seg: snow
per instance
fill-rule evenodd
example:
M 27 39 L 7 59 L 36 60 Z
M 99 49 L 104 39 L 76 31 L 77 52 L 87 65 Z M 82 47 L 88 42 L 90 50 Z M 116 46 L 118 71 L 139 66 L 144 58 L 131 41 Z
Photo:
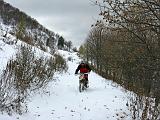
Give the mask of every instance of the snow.
M 0 66 L 0 70 L 2 70 L 6 65 L 8 60 L 12 57 L 15 52 L 15 50 L 12 46 L 8 45 L 1 41 L 1 37 L 0 40 L 0 64 L 1 62 Z
M 18 120 L 16 119 L 23 120 L 117 120 L 119 117 L 119 120 L 127 120 L 131 119 L 126 105 L 127 101 L 126 92 L 123 88 L 119 87 L 116 87 L 117 85 L 111 81 L 103 78 L 96 74 L 97 73 L 91 72 L 89 75 L 89 88 L 85 91 L 80 93 L 78 89 L 78 76 L 74 75 L 75 70 L 80 60 L 77 56 L 76 53 L 71 53 L 63 51 L 58 51 L 66 60 L 68 57 L 72 57 L 72 61 L 68 61 L 68 71 L 65 73 L 60 74 L 58 73 L 55 75 L 56 81 L 52 81 L 48 86 L 45 93 L 41 94 L 37 94 L 33 96 L 32 97 L 28 103 L 28 113 L 21 115 L 13 114 L 15 115 L 10 116 L 3 114 L 0 115 L 0 120 Z
M 0 114 L 0 120 L 130 120 L 131 118 L 130 112 L 127 107 L 126 104 L 128 100 L 127 97 L 127 91 L 123 88 L 114 83 L 110 80 L 103 78 L 92 71 L 89 75 L 89 88 L 85 91 L 80 93 L 78 89 L 79 82 L 78 80 L 78 76 L 74 75 L 75 70 L 81 60 L 78 58 L 77 53 L 71 53 L 64 51 L 60 50 L 56 52 L 62 55 L 67 61 L 68 67 L 68 71 L 65 73 L 57 73 L 54 77 L 55 80 L 51 81 L 45 90 L 45 91 L 37 93 L 32 96 L 28 102 L 28 112 L 22 115 L 14 114 L 11 116 L 7 115 L 6 113 Z M 15 45 L 10 45 L 4 44 L 2 35 L 0 35 L 0 73 L 6 65 L 8 60 L 13 57 L 17 50 L 17 46 Z M 46 56 L 52 56 L 48 53 L 42 52 L 40 49 L 34 48 L 36 52 L 37 56 L 45 55 Z M 18 45 L 22 44 L 19 40 L 17 44 Z M 10 36 L 10 39 L 16 39 L 12 36 Z M 70 56 L 71 60 L 72 61 L 68 61 Z

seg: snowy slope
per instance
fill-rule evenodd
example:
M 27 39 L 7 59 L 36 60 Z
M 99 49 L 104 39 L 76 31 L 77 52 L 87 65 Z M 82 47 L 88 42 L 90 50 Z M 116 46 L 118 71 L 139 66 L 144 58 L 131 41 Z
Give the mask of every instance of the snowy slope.
M 1 41 L 1 36 L 0 39 L 0 64 L 1 62 L 0 67 L 0 71 L 6 66 L 7 62 L 12 56 L 15 52 L 14 46 L 8 45 Z
M 79 93 L 78 88 L 78 76 L 74 75 L 75 70 L 80 60 L 79 59 L 76 54 L 77 53 L 70 53 L 62 51 L 58 52 L 63 55 L 67 60 L 68 57 L 72 57 L 73 61 L 68 61 L 68 64 L 69 68 L 67 73 L 59 74 L 58 74 L 54 77 L 57 78 L 56 82 L 54 81 L 50 83 L 44 94 L 40 94 L 33 96 L 28 104 L 28 113 L 25 114 L 20 116 L 18 115 L 9 116 L 4 114 L 0 116 L 0 120 L 18 120 L 16 119 L 23 120 L 131 120 L 129 113 L 129 110 L 128 110 L 126 105 L 127 101 L 126 93 L 124 89 L 120 87 L 114 87 L 113 83 L 110 81 L 103 78 L 96 74 L 97 73 L 91 72 L 89 75 L 89 83 L 90 87 L 85 91 L 81 93 Z

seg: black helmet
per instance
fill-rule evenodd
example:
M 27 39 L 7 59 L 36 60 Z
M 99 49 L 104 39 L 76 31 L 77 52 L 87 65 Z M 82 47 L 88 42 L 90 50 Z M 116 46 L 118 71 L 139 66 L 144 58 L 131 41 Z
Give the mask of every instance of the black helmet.
M 85 61 L 83 60 L 81 60 L 81 63 L 85 63 Z

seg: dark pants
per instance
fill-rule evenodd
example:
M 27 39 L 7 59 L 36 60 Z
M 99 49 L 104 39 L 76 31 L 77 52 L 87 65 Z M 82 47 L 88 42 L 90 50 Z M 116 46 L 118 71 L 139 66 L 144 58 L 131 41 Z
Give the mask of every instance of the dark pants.
M 88 74 L 84 74 L 85 80 L 86 78 L 86 82 L 85 86 L 87 87 L 88 81 Z

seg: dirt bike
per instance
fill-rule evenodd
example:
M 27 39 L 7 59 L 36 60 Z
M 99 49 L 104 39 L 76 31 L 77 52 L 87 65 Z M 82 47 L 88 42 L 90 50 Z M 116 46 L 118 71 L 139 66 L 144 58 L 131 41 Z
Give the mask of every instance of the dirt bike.
M 85 85 L 87 85 L 87 81 L 85 77 L 86 74 L 89 74 L 87 73 L 79 73 L 80 77 L 79 75 L 79 92 L 81 92 L 87 89 L 89 87 Z

